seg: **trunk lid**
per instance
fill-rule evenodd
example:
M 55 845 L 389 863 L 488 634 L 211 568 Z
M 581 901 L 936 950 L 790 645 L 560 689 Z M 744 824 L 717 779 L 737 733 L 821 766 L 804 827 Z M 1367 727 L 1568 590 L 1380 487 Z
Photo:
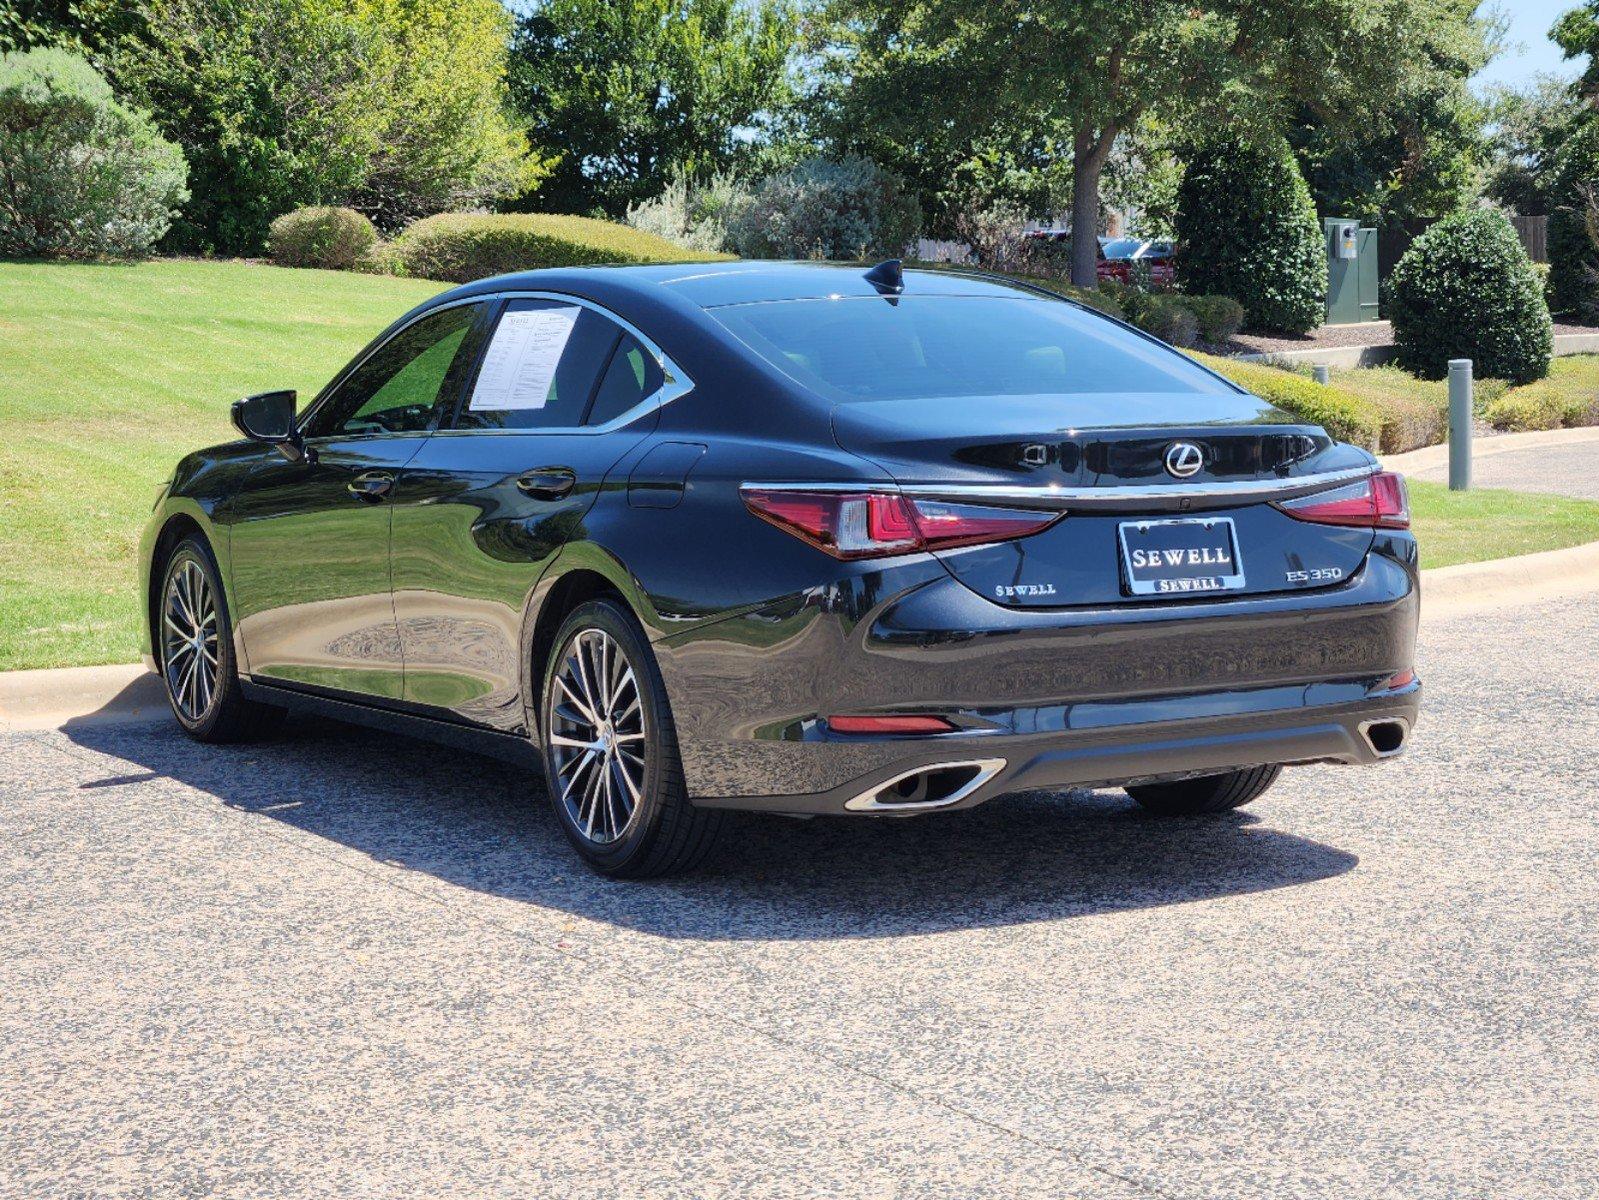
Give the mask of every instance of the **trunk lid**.
M 931 501 L 1059 508 L 1068 514 L 1044 532 L 1014 541 L 937 552 L 955 577 L 995 603 L 1016 607 L 1156 603 L 1202 595 L 1212 599 L 1334 585 L 1357 572 L 1375 537 L 1371 529 L 1319 525 L 1293 519 L 1269 501 L 1320 489 L 1373 469 L 1370 456 L 1245 394 L 1154 393 L 879 401 L 836 405 L 832 422 L 839 445 L 880 465 L 905 491 Z

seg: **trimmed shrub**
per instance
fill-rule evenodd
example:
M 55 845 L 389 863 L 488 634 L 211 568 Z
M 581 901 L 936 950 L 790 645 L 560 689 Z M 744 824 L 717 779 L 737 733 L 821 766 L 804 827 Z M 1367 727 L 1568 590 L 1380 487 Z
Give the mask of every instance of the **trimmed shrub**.
M 1542 430 L 1599 424 L 1599 358 L 1592 356 L 1576 356 L 1555 360 L 1546 379 L 1510 390 L 1488 404 L 1484 410 L 1484 418 L 1495 428 L 1510 431 Z
M 1247 362 L 1195 353 L 1195 358 L 1260 398 L 1304 422 L 1319 425 L 1335 438 L 1375 452 L 1380 448 L 1382 418 L 1375 406 L 1336 387 L 1318 384 L 1304 376 L 1261 363 Z
M 1198 338 L 1198 321 L 1193 311 L 1181 298 L 1168 294 L 1144 292 L 1138 289 L 1128 289 L 1121 299 L 1124 318 L 1142 330 L 1174 346 L 1181 348 L 1193 347 Z
M 584 217 L 547 214 L 441 214 L 413 223 L 393 245 L 405 275 L 463 283 L 493 275 L 532 269 L 586 265 L 697 261 L 729 257 L 690 250 L 626 226 Z
M 1435 223 L 1412 243 L 1388 279 L 1390 308 L 1398 365 L 1425 378 L 1443 378 L 1450 358 L 1471 358 L 1477 375 L 1525 383 L 1543 377 L 1548 371 L 1552 348 L 1552 323 L 1539 280 L 1510 222 L 1498 211 L 1482 209 L 1454 214 Z
M 1229 296 L 1215 295 L 1196 295 L 1182 298 L 1196 318 L 1200 340 L 1210 345 L 1221 346 L 1228 342 L 1241 328 L 1245 314 L 1241 303 Z
M 747 258 L 867 260 L 901 256 L 919 232 L 921 216 L 918 198 L 901 179 L 867 160 L 848 158 L 837 161 L 817 158 L 804 161 L 790 170 L 769 177 L 760 183 L 749 200 L 728 215 L 727 248 Z
M 1191 156 L 1179 193 L 1176 229 L 1180 249 L 1175 261 L 1184 290 L 1193 295 L 1218 294 L 1235 298 L 1243 306 L 1245 327 L 1294 335 L 1318 328 L 1324 317 L 1328 283 L 1324 239 L 1308 189 L 1287 143 L 1280 138 L 1266 146 L 1229 140 L 1210 143 Z
M 177 208 L 187 199 L 187 169 L 179 148 L 161 138 L 147 114 L 117 102 L 105 80 L 82 57 L 57 48 L 0 54 L 0 215 L 0 254 L 80 257 L 140 255 L 166 233 Z
M 1242 305 L 1226 296 L 1191 296 L 1169 291 L 1153 291 L 1104 280 L 1099 286 L 1099 293 L 1113 300 L 1117 316 L 1179 348 L 1188 348 L 1201 341 L 1212 346 L 1222 345 L 1238 331 L 1242 318 Z
M 311 267 L 346 270 L 354 269 L 373 248 L 378 240 L 376 229 L 367 217 L 349 208 L 319 206 L 299 209 L 276 218 L 269 227 L 268 249 L 273 261 L 279 265 L 293 267 Z
M 1586 320 L 1599 319 L 1599 246 L 1595 242 L 1589 219 L 1595 201 L 1599 201 L 1599 123 L 1589 121 L 1564 143 L 1557 157 L 1548 232 L 1549 271 L 1547 293 L 1549 306 L 1557 312 L 1574 314 Z

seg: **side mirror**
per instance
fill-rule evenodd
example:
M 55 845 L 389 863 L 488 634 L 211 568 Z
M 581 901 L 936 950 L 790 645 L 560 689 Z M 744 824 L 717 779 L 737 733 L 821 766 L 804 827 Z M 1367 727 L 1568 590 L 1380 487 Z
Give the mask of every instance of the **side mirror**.
M 297 394 L 294 390 L 282 390 L 252 395 L 233 403 L 231 415 L 234 426 L 248 439 L 278 448 L 291 461 L 297 461 L 304 456 L 303 443 L 295 423 Z

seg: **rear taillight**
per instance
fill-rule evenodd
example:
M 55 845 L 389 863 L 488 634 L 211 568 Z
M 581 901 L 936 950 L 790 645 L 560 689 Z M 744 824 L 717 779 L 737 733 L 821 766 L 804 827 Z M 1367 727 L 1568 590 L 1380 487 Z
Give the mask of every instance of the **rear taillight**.
M 1403 476 L 1393 472 L 1376 472 L 1357 483 L 1278 503 L 1280 509 L 1296 519 L 1317 523 L 1378 528 L 1408 528 L 1410 524 L 1408 496 Z
M 894 492 L 827 492 L 751 487 L 740 492 L 750 512 L 840 559 L 854 559 L 1009 540 L 1034 534 L 1055 523 L 1064 514 L 917 499 Z

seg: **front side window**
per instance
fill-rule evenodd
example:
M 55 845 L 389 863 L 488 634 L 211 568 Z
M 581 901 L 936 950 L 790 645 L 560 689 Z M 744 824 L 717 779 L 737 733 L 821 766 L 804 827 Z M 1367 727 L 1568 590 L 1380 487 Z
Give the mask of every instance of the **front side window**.
M 460 428 L 513 429 L 574 428 L 582 425 L 624 332 L 617 324 L 589 308 L 574 302 L 543 299 L 511 300 L 502 313 L 482 357 L 480 369 L 456 425 Z
M 384 344 L 350 374 L 312 416 L 304 434 L 309 437 L 345 437 L 389 433 L 415 433 L 430 428 L 436 409 L 447 408 L 455 399 L 471 356 L 465 351 L 474 322 L 487 306 L 466 303 L 423 317 Z
M 770 363 L 836 404 L 930 397 L 967 397 L 997 405 L 1006 396 L 1095 393 L 1225 393 L 1235 390 L 1178 352 L 1066 301 L 1022 297 L 925 296 L 896 298 L 895 302 L 873 297 L 758 302 L 712 308 L 709 312 Z

